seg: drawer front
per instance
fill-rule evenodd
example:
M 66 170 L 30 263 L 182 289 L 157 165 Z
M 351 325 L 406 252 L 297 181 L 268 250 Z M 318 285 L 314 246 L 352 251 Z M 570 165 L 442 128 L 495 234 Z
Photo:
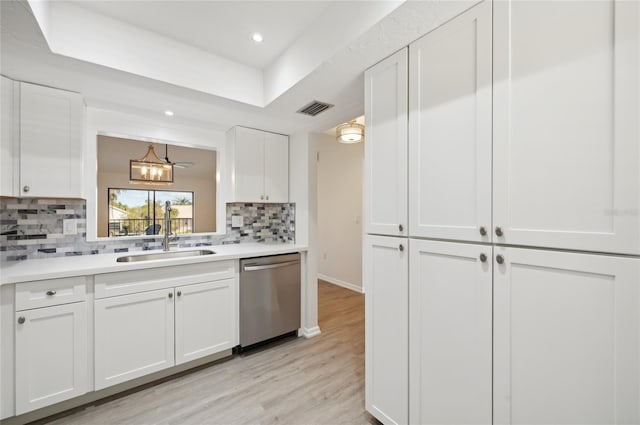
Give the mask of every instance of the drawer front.
M 155 290 L 224 279 L 232 278 L 236 275 L 238 260 L 233 260 L 202 263 L 179 266 L 172 266 L 138 270 L 100 274 L 95 276 L 95 298 L 98 299 Z
M 16 311 L 64 304 L 81 301 L 85 301 L 87 292 L 86 285 L 88 277 L 83 276 L 79 277 L 75 277 L 46 280 L 15 284 L 15 295 Z

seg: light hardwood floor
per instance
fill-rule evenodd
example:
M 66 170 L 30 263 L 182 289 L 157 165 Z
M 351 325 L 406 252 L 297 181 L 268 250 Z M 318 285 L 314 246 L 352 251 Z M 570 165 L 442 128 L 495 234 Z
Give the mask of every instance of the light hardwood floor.
M 364 295 L 321 281 L 319 285 L 319 324 L 323 334 L 311 339 L 297 338 L 265 349 L 236 356 L 231 360 L 214 365 L 109 402 L 93 406 L 52 422 L 59 425 L 116 424 L 363 424 L 377 424 L 376 420 L 364 411 Z

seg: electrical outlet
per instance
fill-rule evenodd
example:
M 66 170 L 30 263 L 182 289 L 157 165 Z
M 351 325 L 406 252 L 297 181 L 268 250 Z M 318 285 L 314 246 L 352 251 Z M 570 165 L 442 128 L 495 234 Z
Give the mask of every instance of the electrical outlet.
M 66 219 L 64 220 L 63 221 L 63 235 L 76 235 L 77 233 L 77 220 L 75 219 Z
M 243 226 L 243 217 L 239 215 L 232 215 L 232 222 L 231 224 L 232 228 L 239 228 Z
M 327 260 L 327 253 L 323 253 L 323 260 Z

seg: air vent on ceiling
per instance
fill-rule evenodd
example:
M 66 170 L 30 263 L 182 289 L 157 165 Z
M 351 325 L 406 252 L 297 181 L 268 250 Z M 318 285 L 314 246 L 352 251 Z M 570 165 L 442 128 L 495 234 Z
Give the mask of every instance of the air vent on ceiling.
M 328 109 L 334 106 L 334 105 L 314 100 L 297 111 L 299 113 L 312 116 L 315 116 Z

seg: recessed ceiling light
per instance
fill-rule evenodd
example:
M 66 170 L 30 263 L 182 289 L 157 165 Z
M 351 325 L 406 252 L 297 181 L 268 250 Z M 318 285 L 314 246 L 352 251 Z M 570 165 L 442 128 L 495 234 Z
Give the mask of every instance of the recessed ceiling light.
M 166 110 L 165 112 L 164 110 L 164 114 L 167 116 L 173 116 L 174 114 L 174 112 L 170 110 Z
M 258 34 L 257 32 L 252 34 L 252 40 L 257 43 L 261 43 L 263 41 L 263 37 L 259 32 Z

